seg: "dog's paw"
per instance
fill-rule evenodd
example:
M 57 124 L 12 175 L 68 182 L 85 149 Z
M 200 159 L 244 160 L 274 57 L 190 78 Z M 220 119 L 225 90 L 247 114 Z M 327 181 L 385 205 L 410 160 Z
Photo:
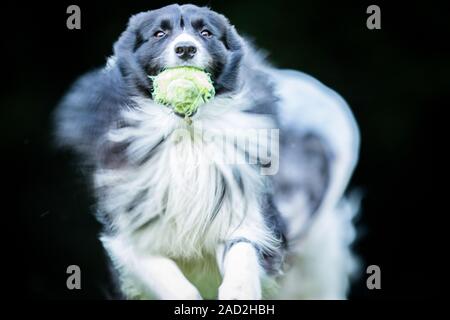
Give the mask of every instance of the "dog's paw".
M 171 292 L 170 295 L 167 296 L 163 299 L 176 300 L 201 300 L 203 299 L 198 290 L 194 287 L 189 287 L 187 288 L 180 288 Z
M 219 300 L 261 300 L 261 287 L 259 281 L 253 282 L 225 282 L 220 286 L 218 296 Z

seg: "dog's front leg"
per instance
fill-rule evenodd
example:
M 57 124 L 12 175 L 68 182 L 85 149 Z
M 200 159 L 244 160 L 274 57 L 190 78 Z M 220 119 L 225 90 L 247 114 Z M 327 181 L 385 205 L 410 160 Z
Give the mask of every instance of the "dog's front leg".
M 111 239 L 103 238 L 102 240 L 104 245 L 117 267 L 125 270 L 130 274 L 153 296 L 158 299 L 171 300 L 200 300 L 202 298 L 196 287 L 188 281 L 174 261 L 166 257 L 158 255 L 145 254 L 138 252 L 131 246 L 127 246 L 119 239 Z
M 218 262 L 222 273 L 223 279 L 222 283 L 219 289 L 218 298 L 221 300 L 256 300 L 261 299 L 261 283 L 260 279 L 261 273 L 261 267 L 259 263 L 258 253 L 253 243 L 243 238 L 229 240 L 226 244 L 221 246 L 218 251 Z
M 142 259 L 136 267 L 138 275 L 155 295 L 158 299 L 183 300 L 200 300 L 202 298 L 198 291 L 185 277 L 174 261 L 168 258 L 160 256 L 150 256 Z

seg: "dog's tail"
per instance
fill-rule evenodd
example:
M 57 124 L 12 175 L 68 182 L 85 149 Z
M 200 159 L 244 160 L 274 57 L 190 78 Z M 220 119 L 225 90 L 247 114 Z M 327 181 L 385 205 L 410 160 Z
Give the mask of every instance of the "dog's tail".
M 352 221 L 359 208 L 359 201 L 357 196 L 343 197 L 358 159 L 360 140 L 359 129 L 351 111 L 345 100 L 332 90 L 313 78 L 297 71 L 287 70 L 270 71 L 274 81 L 279 101 L 279 114 L 285 129 L 290 131 L 291 136 L 300 136 L 308 134 L 319 138 L 318 144 L 323 147 L 323 160 L 326 170 L 314 159 L 305 159 L 306 166 L 298 161 L 296 169 L 308 173 L 314 165 L 319 176 L 325 171 L 327 178 L 322 180 L 323 193 L 319 193 L 320 205 L 312 211 L 310 206 L 302 207 L 300 196 L 291 201 L 291 205 L 280 211 L 286 221 L 291 254 L 288 258 L 287 265 L 291 265 L 281 283 L 280 298 L 295 299 L 299 298 L 322 299 L 345 299 L 349 286 L 349 276 L 355 272 L 357 263 L 350 250 L 350 246 L 355 237 L 355 229 Z M 298 186 L 309 185 L 304 176 L 298 176 Z M 313 186 L 315 175 L 310 178 Z
M 291 249 L 291 253 L 287 262 L 287 271 L 281 282 L 278 298 L 283 299 L 346 299 L 351 281 L 359 272 L 360 261 L 354 254 L 351 247 L 356 237 L 354 221 L 359 211 L 361 195 L 355 192 L 348 196 L 343 198 L 334 209 L 321 212 L 308 231 Z

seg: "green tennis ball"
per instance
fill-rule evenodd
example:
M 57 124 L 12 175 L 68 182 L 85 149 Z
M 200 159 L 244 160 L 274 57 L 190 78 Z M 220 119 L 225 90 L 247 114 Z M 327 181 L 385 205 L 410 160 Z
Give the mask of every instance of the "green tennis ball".
M 153 83 L 153 90 L 152 95 L 155 102 L 169 106 L 177 113 L 188 117 L 195 113 L 200 106 L 214 97 L 215 91 L 209 74 L 197 68 L 191 67 L 178 67 L 174 68 L 168 68 L 156 76 L 152 77 Z

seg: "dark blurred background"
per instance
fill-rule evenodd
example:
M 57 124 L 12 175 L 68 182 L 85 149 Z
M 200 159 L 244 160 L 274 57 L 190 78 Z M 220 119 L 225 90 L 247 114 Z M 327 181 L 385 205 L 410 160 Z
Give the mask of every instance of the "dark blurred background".
M 353 284 L 350 298 L 420 298 L 438 296 L 441 284 L 431 279 L 432 273 L 443 272 L 432 252 L 438 213 L 432 209 L 434 167 L 431 161 L 433 150 L 431 137 L 436 108 L 446 105 L 444 94 L 448 87 L 443 75 L 449 73 L 449 56 L 445 51 L 448 14 L 441 5 L 430 3 L 400 3 L 324 1 L 198 1 L 226 15 L 242 34 L 252 37 L 258 46 L 267 50 L 271 62 L 277 67 L 298 69 L 315 77 L 341 94 L 349 103 L 359 124 L 362 136 L 360 161 L 350 186 L 364 191 L 361 215 L 357 222 L 360 233 L 355 249 L 365 265 L 376 264 L 382 268 L 382 290 L 367 290 L 364 275 Z M 3 52 L 7 54 L 3 69 L 8 70 L 1 97 L 4 160 L 8 163 L 4 173 L 10 181 L 8 187 L 18 199 L 2 216 L 12 216 L 19 221 L 3 227 L 13 235 L 9 242 L 21 259 L 12 264 L 13 268 L 24 268 L 25 288 L 29 298 L 58 299 L 103 298 L 107 273 L 104 252 L 97 238 L 100 227 L 91 213 L 92 198 L 85 180 L 70 154 L 60 153 L 52 147 L 51 116 L 55 106 L 73 81 L 84 72 L 103 65 L 112 51 L 112 45 L 124 29 L 131 14 L 160 7 L 167 3 L 159 1 L 75 1 L 3 4 Z M 82 272 L 82 290 L 69 291 L 66 287 L 66 267 L 71 264 L 80 265 Z M 382 30 L 367 30 L 366 25 L 366 9 L 371 3 L 381 6 Z M 66 9 L 71 3 L 81 6 L 81 30 L 67 30 L 66 25 Z

